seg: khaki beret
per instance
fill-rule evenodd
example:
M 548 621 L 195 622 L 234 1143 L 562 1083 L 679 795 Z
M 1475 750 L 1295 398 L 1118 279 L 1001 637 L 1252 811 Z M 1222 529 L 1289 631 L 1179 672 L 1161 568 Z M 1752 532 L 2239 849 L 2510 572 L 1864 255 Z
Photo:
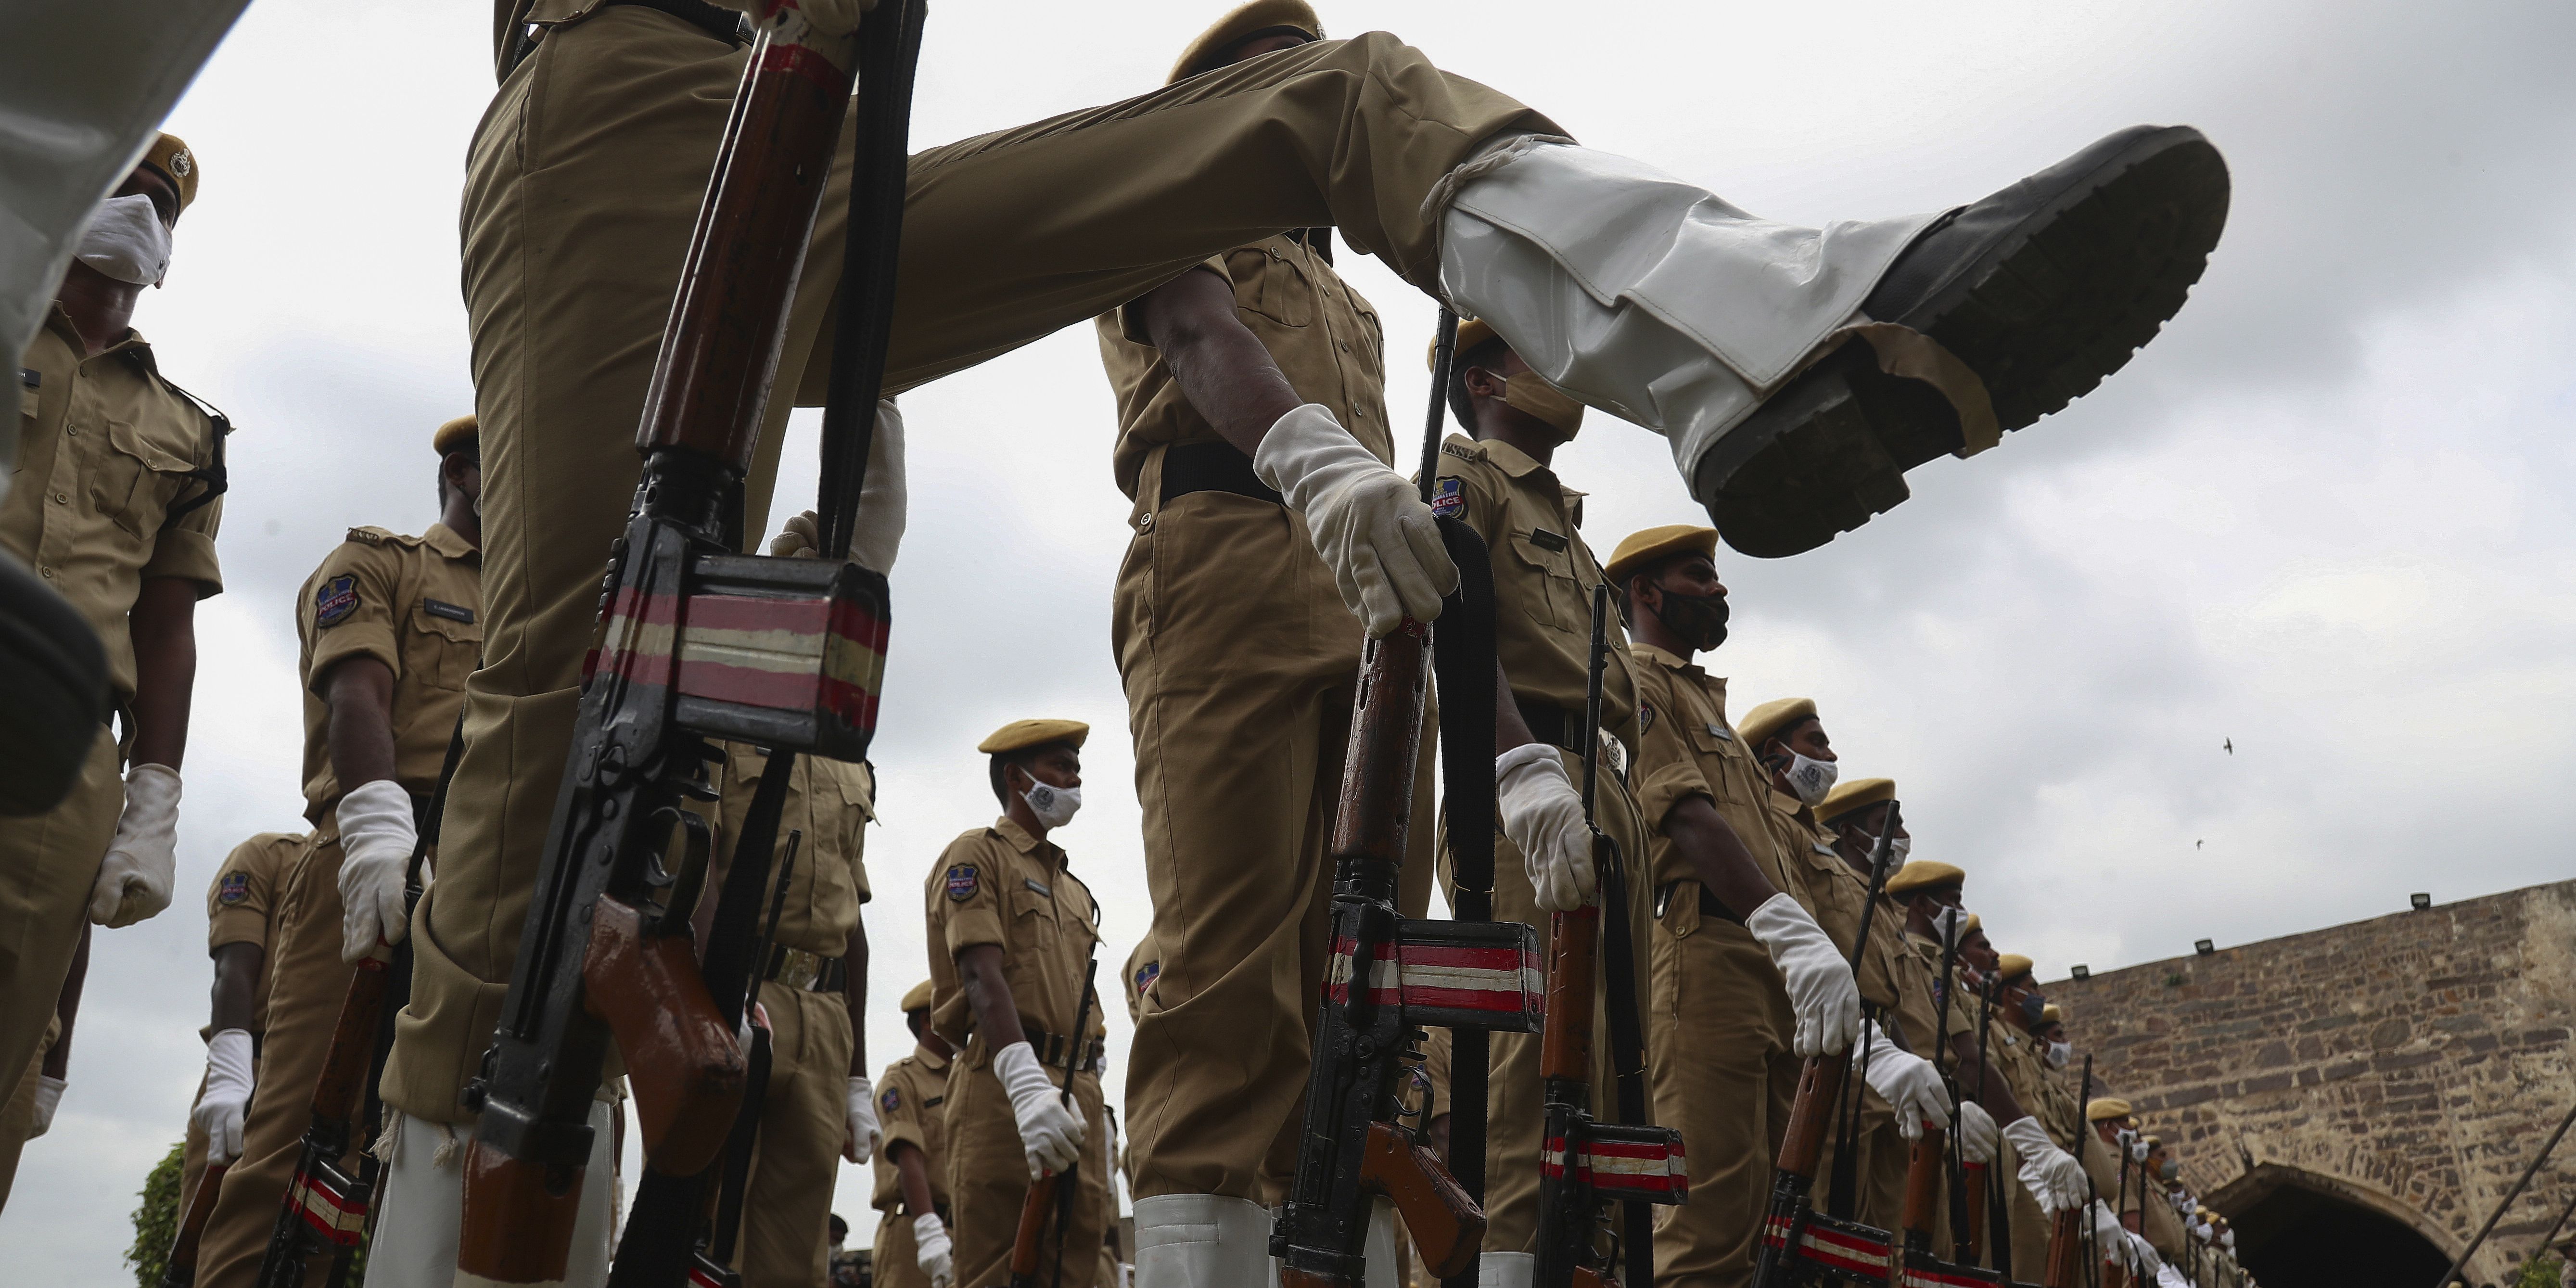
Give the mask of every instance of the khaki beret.
M 1454 353 L 1462 357 L 1482 345 L 1497 338 L 1497 334 L 1490 325 L 1479 319 L 1462 318 L 1459 323 Z M 1438 343 L 1436 335 L 1426 348 L 1426 370 L 1436 373 Z
M 1965 872 L 1956 866 L 1935 860 L 1911 860 L 1900 867 L 1886 882 L 1885 890 L 1888 895 L 1901 899 L 1915 892 L 1949 886 L 1964 886 Z M 1962 931 L 1976 929 L 1979 924 L 1975 915 L 1970 915 Z
M 2096 1098 L 2089 1102 L 2086 1112 L 2088 1121 L 2097 1122 L 2123 1120 L 2132 1116 L 2132 1106 L 2124 1099 L 2106 1096 Z
M 1318 40 L 1324 36 L 1320 17 L 1305 0 L 1247 0 L 1196 37 L 1183 51 L 1166 80 L 1169 85 L 1208 69 L 1200 65 L 1225 52 L 1227 48 L 1252 36 L 1276 28 L 1292 28 Z
M 198 187 L 200 168 L 192 151 L 179 137 L 163 132 L 141 158 L 139 164 L 151 168 L 171 182 L 177 193 L 182 212 L 192 203 Z
M 2032 972 L 2034 965 L 2033 960 L 2027 956 L 2015 953 L 2005 953 L 1998 956 L 1997 976 L 2000 981 L 2007 981 L 2027 976 Z
M 898 1008 L 905 1013 L 929 1009 L 933 1003 L 933 986 L 931 981 L 925 979 L 908 991 L 903 997 Z
M 2042 1024 L 2063 1023 L 2063 1014 L 2061 1009 L 2057 1004 L 2051 1003 L 2043 1006 L 2041 1017 Z
M 1087 737 L 1089 726 L 1083 722 L 1058 719 L 1030 719 L 1012 722 L 995 731 L 978 745 L 977 751 L 988 754 L 999 754 L 1056 743 L 1066 743 L 1078 749 Z
M 1818 821 L 1829 825 L 1840 818 L 1857 812 L 1865 808 L 1895 799 L 1895 785 L 1890 778 L 1864 778 L 1840 782 L 1830 791 L 1816 810 Z
M 445 421 L 433 432 L 433 450 L 441 456 L 459 448 L 479 445 L 479 423 L 476 414 L 470 413 Z
M 1961 928 L 1961 934 L 1980 932 L 1982 927 L 1981 916 L 1972 912 L 1966 918 Z
M 1644 564 L 1690 553 L 1713 559 L 1719 534 L 1713 528 L 1677 523 L 1646 529 L 1631 534 L 1618 543 L 1604 569 L 1604 576 L 1614 588 L 1621 587 Z
M 2142 1138 L 2144 1143 L 2151 1149 L 2161 1147 L 2163 1143 L 2159 1137 L 2154 1135 L 2147 1135 Z
M 1747 748 L 1757 748 L 1803 719 L 1817 716 L 1814 700 L 1806 698 L 1782 698 L 1761 704 L 1753 708 L 1737 726 L 1737 731 Z

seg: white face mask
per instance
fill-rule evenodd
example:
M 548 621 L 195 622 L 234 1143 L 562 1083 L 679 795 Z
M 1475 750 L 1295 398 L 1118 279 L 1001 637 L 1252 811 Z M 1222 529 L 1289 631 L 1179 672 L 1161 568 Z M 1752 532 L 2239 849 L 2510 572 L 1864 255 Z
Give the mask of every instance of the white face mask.
M 1910 850 L 1910 837 L 1898 837 L 1889 842 L 1890 862 L 1896 866 L 1902 866 L 1907 860 Z M 1869 848 L 1871 854 L 1875 855 L 1875 840 Z
M 1943 945 L 1955 945 L 1967 915 L 1965 909 L 1954 907 L 1942 907 L 1935 917 L 1936 930 Z
M 78 260 L 111 279 L 136 285 L 158 285 L 165 275 L 171 254 L 171 231 L 161 221 L 150 197 L 142 194 L 106 199 L 94 212 L 79 238 L 75 253 Z
M 2218 1240 L 2222 1247 L 2232 1252 L 2236 1243 L 2234 1231 L 2230 1229 L 2221 1233 Z
M 2047 1063 L 2053 1068 L 2064 1069 L 2071 1058 L 2071 1043 L 2064 1041 L 2055 1041 L 2048 1044 L 2046 1056 Z
M 1042 824 L 1051 829 L 1064 826 L 1073 818 L 1081 804 L 1080 788 L 1059 788 L 1037 781 L 1023 797 L 1033 813 Z
M 1791 749 L 1791 763 L 1784 776 L 1793 793 L 1806 805 L 1811 808 L 1821 803 L 1836 783 L 1839 768 L 1835 762 L 1814 760 Z

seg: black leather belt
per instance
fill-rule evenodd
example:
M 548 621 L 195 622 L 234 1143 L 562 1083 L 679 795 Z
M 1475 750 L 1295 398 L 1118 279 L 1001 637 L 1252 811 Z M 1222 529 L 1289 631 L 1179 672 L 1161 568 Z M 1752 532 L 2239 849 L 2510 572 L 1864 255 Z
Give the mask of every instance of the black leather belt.
M 1050 1069 L 1061 1068 L 1066 1055 L 1066 1039 L 1029 1025 L 1023 1020 L 1023 1033 L 1042 1065 Z M 1098 1072 L 1101 1067 L 1104 1043 L 1095 1038 L 1087 1044 L 1076 1068 L 1076 1072 Z
M 1704 918 L 1711 917 L 1741 925 L 1745 924 L 1744 918 L 1722 902 L 1708 886 L 1698 882 L 1672 882 L 1659 889 L 1654 911 L 1659 921 L 1676 893 L 1687 887 L 1695 887 L 1698 891 L 1699 911 Z
M 1580 744 L 1582 720 L 1557 706 L 1516 700 L 1515 704 L 1535 740 L 1582 755 L 1585 749 Z
M 750 38 L 743 13 L 701 0 L 599 0 L 598 8 L 627 5 L 657 10 L 701 28 L 715 38 L 738 45 L 747 44 Z
M 1283 503 L 1281 494 L 1262 483 L 1255 473 L 1250 458 L 1228 442 L 1197 442 L 1171 445 L 1164 450 L 1158 505 L 1167 505 L 1175 498 L 1195 492 L 1215 491 L 1231 493 L 1273 504 Z
M 763 976 L 765 980 L 779 982 L 788 987 L 818 993 L 837 993 L 846 990 L 848 975 L 846 958 L 827 957 L 778 945 L 772 950 Z

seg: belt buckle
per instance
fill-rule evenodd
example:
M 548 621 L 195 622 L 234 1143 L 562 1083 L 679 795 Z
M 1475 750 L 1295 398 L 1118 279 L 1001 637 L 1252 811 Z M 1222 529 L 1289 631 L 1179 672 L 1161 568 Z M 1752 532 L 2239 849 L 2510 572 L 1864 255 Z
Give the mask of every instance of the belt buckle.
M 779 966 L 771 975 L 771 979 L 791 989 L 807 989 L 819 974 L 821 959 L 817 954 L 790 948 L 781 948 Z
M 1627 752 L 1625 746 L 1606 728 L 1598 731 L 1601 763 L 1607 767 L 1625 784 L 1628 780 Z

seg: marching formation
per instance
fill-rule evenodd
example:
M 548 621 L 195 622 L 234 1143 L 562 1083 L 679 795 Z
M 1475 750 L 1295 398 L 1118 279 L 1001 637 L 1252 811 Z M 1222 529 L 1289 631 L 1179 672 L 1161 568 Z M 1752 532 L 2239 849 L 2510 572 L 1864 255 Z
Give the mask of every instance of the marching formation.
M 931 1288 L 1324 1285 L 2248 1284 L 2225 1225 L 2179 1183 L 2179 1160 L 2073 1052 L 2025 957 L 1996 950 L 1955 865 L 1914 858 L 1896 783 L 1841 774 L 1868 734 L 1806 696 L 1741 704 L 1711 667 L 1731 635 L 1718 546 L 1769 558 L 1811 549 L 1905 499 L 1904 471 L 1944 453 L 1971 457 L 2095 387 L 2178 310 L 2225 222 L 2225 163 L 2188 127 L 2128 129 L 1992 197 L 1926 216 L 1795 229 L 1567 137 L 1551 120 L 1379 33 L 1332 41 L 1306 0 L 1251 0 L 1189 42 L 1159 91 L 904 158 L 918 0 L 497 0 L 497 96 L 471 141 L 461 231 L 477 408 L 429 434 L 435 522 L 350 529 L 297 592 L 306 832 L 242 841 L 206 892 L 213 992 L 166 1285 L 341 1284 L 362 1247 L 373 1284 L 818 1285 L 833 1279 L 835 1161 L 874 1164 L 874 1281 Z M 894 966 L 915 1048 L 874 1075 L 863 1041 L 871 959 L 875 905 L 863 838 L 879 803 L 870 761 L 906 499 L 898 393 L 1088 318 L 1117 407 L 1111 475 L 1133 505 L 1108 640 L 1128 699 L 1152 932 L 1111 964 L 1136 1028 L 1126 1052 L 1107 1050 L 1098 903 L 1058 836 L 1083 804 L 1083 722 L 1022 718 L 979 742 L 999 814 L 897 869 L 918 875 L 928 961 Z M 21 371 L 24 415 L 0 539 L 106 643 L 110 702 L 67 797 L 0 825 L 0 1068 L 20 1073 L 0 1122 L 7 1171 L 64 1096 L 89 938 L 169 905 L 199 601 L 218 591 L 226 418 L 169 382 L 129 320 L 199 185 L 195 152 L 166 134 L 102 208 Z M 1653 527 L 1596 552 L 1559 456 L 1591 409 L 1664 435 L 1709 525 Z M 1387 412 L 1380 316 L 1335 270 L 1336 249 L 1374 254 L 1444 305 L 1421 455 Z M 823 495 L 762 542 L 786 411 L 825 405 Z M 1123 1068 L 1126 1142 L 1103 1091 Z M 632 1130 L 645 1174 L 616 1177 Z

